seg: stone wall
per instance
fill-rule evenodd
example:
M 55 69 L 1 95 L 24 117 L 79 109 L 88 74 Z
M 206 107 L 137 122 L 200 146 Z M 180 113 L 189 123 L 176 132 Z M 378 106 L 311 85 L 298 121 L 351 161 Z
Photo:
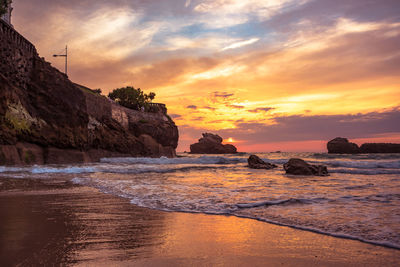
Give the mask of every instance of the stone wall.
M 35 46 L 26 39 L 5 22 L 0 19 L 0 73 L 2 74 L 15 86 L 26 89 L 30 81 L 32 71 L 35 65 L 35 61 L 38 56 Z

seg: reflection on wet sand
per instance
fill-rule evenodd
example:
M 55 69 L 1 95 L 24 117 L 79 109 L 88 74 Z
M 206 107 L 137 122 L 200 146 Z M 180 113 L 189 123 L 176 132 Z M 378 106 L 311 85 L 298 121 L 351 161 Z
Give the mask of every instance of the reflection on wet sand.
M 3 179 L 0 188 L 0 261 L 2 266 L 25 265 L 36 266 L 40 265 L 123 266 L 187 266 L 200 265 L 213 266 L 217 265 L 232 266 L 319 266 L 358 265 L 365 266 L 395 266 L 400 260 L 400 251 L 371 245 L 351 240 L 346 240 L 269 224 L 253 220 L 234 217 L 157 211 L 134 206 L 124 199 L 101 193 L 94 189 L 72 185 L 68 181 L 24 180 L 11 180 Z
M 0 193 L 0 212 L 1 216 L 0 231 L 0 258 L 3 266 L 20 264 L 25 265 L 44 265 L 83 264 L 93 262 L 120 262 L 132 260 L 139 257 L 148 257 L 145 247 L 157 245 L 161 241 L 154 238 L 160 237 L 164 227 L 164 213 L 149 210 L 136 207 L 118 198 L 99 193 L 95 190 L 86 187 L 66 186 L 62 189 L 50 187 L 35 181 L 36 191 L 9 191 Z

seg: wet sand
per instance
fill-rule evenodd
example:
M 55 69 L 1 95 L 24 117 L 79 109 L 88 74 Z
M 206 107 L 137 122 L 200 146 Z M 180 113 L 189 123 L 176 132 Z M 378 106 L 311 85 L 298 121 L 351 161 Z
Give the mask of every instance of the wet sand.
M 229 216 L 220 216 L 157 211 L 135 206 L 125 199 L 101 193 L 91 188 L 74 185 L 66 181 L 7 179 L 1 178 L 0 183 L 0 266 L 70 265 L 85 266 L 397 266 L 400 262 L 400 250 L 391 249 L 372 245 L 352 240 L 342 239 L 246 219 Z

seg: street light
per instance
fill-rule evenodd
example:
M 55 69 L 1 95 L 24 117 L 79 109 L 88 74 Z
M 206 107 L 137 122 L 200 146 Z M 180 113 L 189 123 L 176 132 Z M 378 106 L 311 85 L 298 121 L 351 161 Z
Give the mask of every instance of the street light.
M 68 70 L 68 48 L 66 45 L 65 50 L 65 54 L 54 54 L 53 57 L 65 57 L 65 73 L 67 76 Z

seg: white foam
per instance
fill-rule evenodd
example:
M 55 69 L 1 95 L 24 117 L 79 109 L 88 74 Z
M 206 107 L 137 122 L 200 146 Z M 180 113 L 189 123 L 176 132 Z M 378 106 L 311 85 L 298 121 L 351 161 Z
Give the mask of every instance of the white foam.
M 243 163 L 248 160 L 244 158 L 235 157 L 237 158 L 231 158 L 219 156 L 201 156 L 199 157 L 192 157 L 170 158 L 163 157 L 159 158 L 102 158 L 101 161 L 103 163 L 113 163 L 136 164 L 147 164 L 155 165 L 188 164 L 232 164 Z
M 346 167 L 350 168 L 371 169 L 377 169 L 382 168 L 395 169 L 399 169 L 400 167 L 400 161 L 398 160 L 389 160 L 391 161 L 383 160 L 360 160 L 354 161 L 356 160 L 352 161 L 324 161 L 321 163 L 334 167 Z
M 342 168 L 336 168 L 332 169 L 329 169 L 329 172 L 331 173 L 335 173 L 354 174 L 370 175 L 389 174 L 400 174 L 400 169 L 360 169 Z
M 241 203 L 235 205 L 239 208 L 251 208 L 263 206 L 277 205 L 281 204 L 286 203 L 292 200 L 293 199 L 284 199 L 284 200 L 266 201 L 259 202 L 253 203 L 248 203 L 243 204 Z

